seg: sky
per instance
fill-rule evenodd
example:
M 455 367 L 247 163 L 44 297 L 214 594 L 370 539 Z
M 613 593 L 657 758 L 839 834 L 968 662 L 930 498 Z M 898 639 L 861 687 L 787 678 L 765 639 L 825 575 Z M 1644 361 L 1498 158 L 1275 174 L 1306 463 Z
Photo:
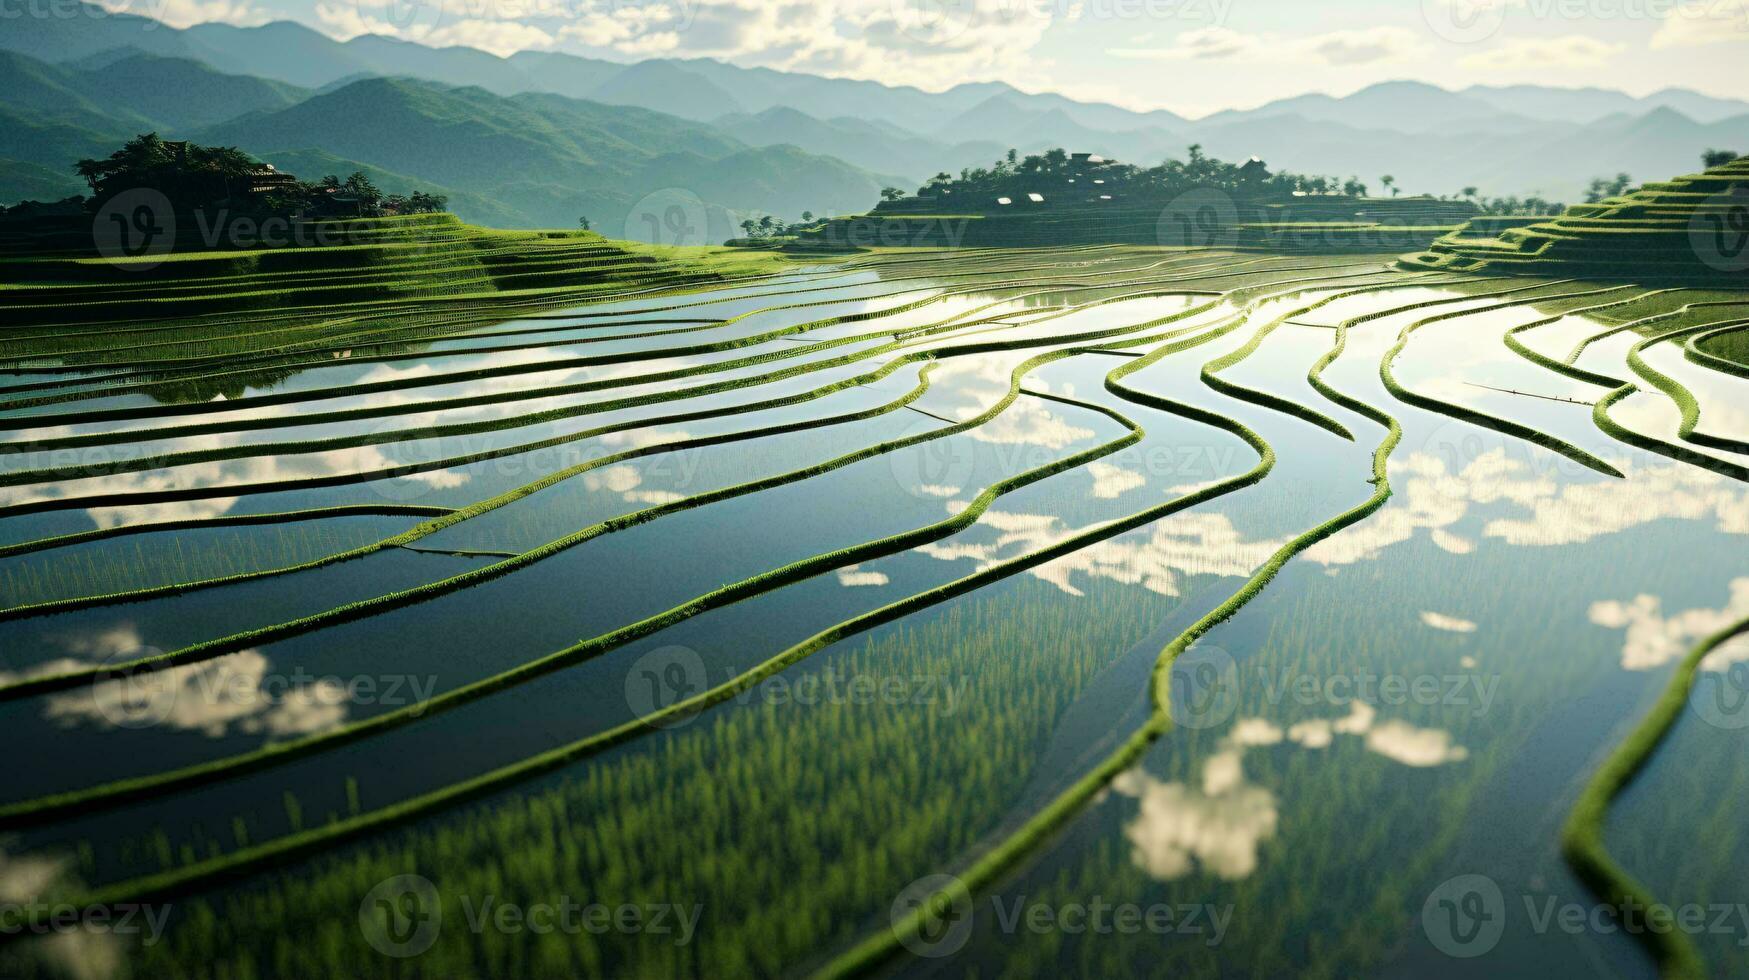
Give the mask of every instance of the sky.
M 298 21 L 342 40 L 373 32 L 436 46 L 467 45 L 505 56 L 519 50 L 554 50 L 624 61 L 655 57 L 715 57 L 732 63 L 941 89 L 963 82 L 1001 80 L 1027 91 L 1046 91 L 1138 109 L 1162 108 L 1193 117 L 1312 91 L 1341 95 L 1380 81 L 1414 79 L 1456 89 L 1475 83 L 1613 87 L 1637 96 L 1673 85 L 1729 98 L 1749 98 L 1749 0 L 105 0 L 106 5 L 183 26 L 208 20 L 249 26 L 280 18 Z

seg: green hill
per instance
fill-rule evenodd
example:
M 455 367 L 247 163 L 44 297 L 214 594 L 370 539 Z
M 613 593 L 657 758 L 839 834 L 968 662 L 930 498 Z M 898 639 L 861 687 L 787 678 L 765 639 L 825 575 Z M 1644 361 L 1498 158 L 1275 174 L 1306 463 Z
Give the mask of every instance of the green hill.
M 1427 251 L 1403 258 L 1405 268 L 1495 274 L 1607 278 L 1633 281 L 1726 279 L 1741 282 L 1749 277 L 1749 225 L 1749 158 L 1742 158 L 1700 173 L 1647 184 L 1626 196 L 1571 207 L 1559 216 L 1506 228 L 1473 222 L 1434 242 Z
M 275 319 L 356 317 L 371 315 L 417 300 L 427 310 L 479 311 L 548 306 L 611 290 L 676 288 L 778 264 L 774 257 L 708 249 L 676 250 L 619 242 L 581 231 L 503 231 L 467 225 L 448 213 L 303 223 L 294 238 L 314 244 L 164 255 L 147 270 L 125 260 L 78 256 L 45 258 L 33 241 L 12 242 L 0 233 L 0 325 L 11 327 L 70 322 L 150 321 L 219 315 L 245 310 L 271 310 Z
M 716 209 L 762 209 L 778 212 L 848 210 L 876 197 L 885 179 L 833 159 L 786 147 L 750 148 L 713 127 L 634 107 L 604 105 L 545 93 L 498 96 L 480 88 L 452 88 L 406 79 L 369 78 L 279 111 L 258 113 L 197 132 L 200 142 L 242 146 L 270 161 L 286 151 L 315 147 L 336 156 L 495 202 L 499 209 L 475 208 L 466 197 L 452 194 L 457 211 L 468 219 L 528 227 L 569 225 L 587 214 L 598 227 L 619 235 L 641 197 L 675 187 Z M 688 242 L 720 241 L 730 236 L 733 222 L 724 213 L 707 233 Z

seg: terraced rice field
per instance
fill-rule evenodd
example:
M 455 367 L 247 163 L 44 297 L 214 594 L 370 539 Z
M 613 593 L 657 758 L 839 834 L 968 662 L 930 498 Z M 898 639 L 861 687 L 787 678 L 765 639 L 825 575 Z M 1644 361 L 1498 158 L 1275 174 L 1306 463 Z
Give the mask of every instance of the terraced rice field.
M 1611 902 L 1726 905 L 1749 875 L 1749 644 L 1749 378 L 1742 353 L 1749 294 L 1394 269 L 1391 257 L 1104 247 L 889 252 L 709 285 L 637 284 L 561 308 L 437 312 L 406 299 L 358 324 L 300 321 L 289 353 L 266 313 L 128 327 L 23 325 L 8 332 L 0 389 L 0 726 L 12 747 L 0 810 L 2 899 L 45 898 L 28 920 L 145 906 L 150 934 L 93 929 L 0 936 L 0 974 L 271 977 L 934 975 L 991 976 L 1444 975 L 1494 963 L 1518 971 L 1741 976 L 1749 930 L 1563 932 L 1542 910 Z M 1476 894 L 1487 929 L 1456 927 Z

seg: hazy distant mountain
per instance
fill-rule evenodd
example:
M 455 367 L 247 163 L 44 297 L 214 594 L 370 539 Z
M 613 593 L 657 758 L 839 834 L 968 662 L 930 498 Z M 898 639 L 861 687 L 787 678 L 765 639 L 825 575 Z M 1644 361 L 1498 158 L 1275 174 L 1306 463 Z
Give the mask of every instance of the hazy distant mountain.
M 506 58 L 463 47 L 435 48 L 366 34 L 343 43 L 300 25 L 283 22 L 248 28 L 208 23 L 180 31 L 136 16 L 13 19 L 0 34 L 0 49 L 23 52 L 0 60 L 0 157 L 21 167 L 15 184 L 44 179 L 24 164 L 57 170 L 145 128 L 235 142 L 257 154 L 322 153 L 445 189 L 483 220 L 570 224 L 578 210 L 600 219 L 664 182 L 728 208 L 769 208 L 783 214 L 867 208 L 885 182 L 909 188 L 936 171 L 988 165 L 1011 147 L 1025 153 L 1061 146 L 1143 165 L 1183 155 L 1191 142 L 1224 159 L 1262 156 L 1274 167 L 1310 174 L 1357 175 L 1379 191 L 1379 176 L 1390 172 L 1405 192 L 1453 193 L 1472 184 L 1488 195 L 1531 194 L 1574 200 L 1591 177 L 1625 171 L 1644 180 L 1694 169 L 1704 148 L 1749 150 L 1748 104 L 1673 88 L 1641 98 L 1603 89 L 1479 85 L 1456 92 L 1417 82 L 1386 82 L 1340 97 L 1312 93 L 1191 121 L 1164 111 L 1140 112 L 982 81 L 931 93 L 916 88 L 731 65 L 708 59 L 656 59 L 629 65 L 553 52 L 525 52 Z
M 628 66 L 622 64 L 552 52 L 520 52 L 507 59 L 528 81 L 533 90 L 551 92 L 576 98 L 586 98 L 603 84 Z
M 361 73 L 382 74 L 382 70 L 359 57 L 348 47 L 302 25 L 282 21 L 250 28 L 214 23 L 196 25 L 183 32 L 196 53 L 191 55 L 221 70 L 288 82 L 306 88 L 317 88 L 338 78 Z
M 308 97 L 309 91 L 286 83 L 239 75 L 222 73 L 196 61 L 139 53 L 112 62 L 87 74 L 89 97 L 111 105 L 120 104 L 133 112 L 176 130 L 213 124 L 251 112 L 285 108 Z
M 743 111 L 743 107 L 726 91 L 702 76 L 667 61 L 649 61 L 626 67 L 589 93 L 588 99 L 609 104 L 638 106 L 690 119 L 703 121 Z
M 65 65 L 51 65 L 15 52 L 0 51 L 0 91 L 6 91 L 6 107 L 29 116 L 36 125 L 83 130 L 102 141 L 145 130 L 162 129 L 170 131 L 209 124 L 259 110 L 285 108 L 303 99 L 309 93 L 283 83 L 220 73 L 198 62 L 144 53 L 135 47 L 87 55 Z
M 1198 121 L 1199 128 L 1291 115 L 1316 122 L 1331 122 L 1362 128 L 1381 128 L 1410 133 L 1450 131 L 1454 129 L 1499 128 L 1525 129 L 1535 125 L 1533 121 L 1481 99 L 1418 82 L 1389 82 L 1372 85 L 1342 98 L 1315 93 L 1274 101 L 1250 110 L 1232 110 L 1216 113 Z
M 714 119 L 714 126 L 754 146 L 789 144 L 814 153 L 835 156 L 880 173 L 903 175 L 908 180 L 900 186 L 907 190 L 938 171 L 956 172 L 963 167 L 986 165 L 1004 153 L 1009 144 L 992 141 L 947 142 L 904 132 L 891 124 L 848 117 L 821 120 L 793 108 L 779 106 L 757 114 L 733 114 Z
M 1684 89 L 1664 89 L 1639 99 L 1618 91 L 1598 88 L 1561 88 L 1527 85 L 1509 86 L 1470 86 L 1458 94 L 1483 101 L 1503 111 L 1538 119 L 1582 123 L 1594 122 L 1612 115 L 1639 115 L 1658 108 L 1671 108 L 1699 122 L 1710 123 L 1749 112 L 1749 102 L 1715 98 Z
M 0 202 L 13 202 L 25 200 L 57 201 L 85 191 L 84 183 L 69 173 L 30 162 L 0 158 Z
M 239 145 L 271 160 L 283 152 L 315 149 L 498 202 L 517 215 L 516 225 L 571 225 L 583 214 L 611 229 L 643 195 L 674 187 L 693 193 L 705 203 L 736 209 L 766 209 L 792 218 L 804 208 L 822 213 L 865 207 L 887 179 L 839 161 L 784 147 L 751 148 L 713 127 L 638 108 L 604 105 L 541 92 L 502 97 L 480 88 L 449 88 L 415 80 L 370 78 L 276 112 L 256 113 L 194 134 L 199 141 Z M 475 216 L 459 197 L 454 204 L 465 217 Z
M 1118 132 L 1098 130 L 1085 125 L 1061 107 L 1036 107 L 1028 101 L 1029 97 L 1016 93 L 1005 93 L 986 100 L 947 121 L 937 131 L 937 137 L 978 140 L 1016 149 L 1023 153 L 1058 147 L 1095 152 L 1108 157 L 1137 162 L 1156 162 L 1169 151 L 1180 150 L 1188 141 L 1172 131 L 1155 128 L 1140 128 Z
M 1575 179 L 1582 172 L 1586 178 L 1626 171 L 1638 182 L 1696 172 L 1702 167 L 1697 148 L 1718 147 L 1749 151 L 1749 113 L 1711 123 L 1700 123 L 1675 110 L 1661 107 L 1643 115 L 1610 117 L 1588 125 L 1557 132 L 1543 139 L 1503 142 L 1492 148 L 1492 154 L 1477 154 L 1470 182 L 1482 186 L 1499 186 L 1510 182 L 1558 188 L 1564 200 L 1577 200 L 1583 180 Z

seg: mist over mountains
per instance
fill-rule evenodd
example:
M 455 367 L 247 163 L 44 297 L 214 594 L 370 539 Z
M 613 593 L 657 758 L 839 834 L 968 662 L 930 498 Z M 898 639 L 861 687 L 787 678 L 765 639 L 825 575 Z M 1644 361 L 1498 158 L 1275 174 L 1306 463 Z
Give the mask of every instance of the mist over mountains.
M 0 46 L 0 202 L 61 197 L 84 190 L 70 168 L 79 157 L 102 155 L 138 131 L 236 146 L 303 176 L 362 169 L 387 186 L 447 194 L 464 219 L 504 226 L 572 226 L 584 214 L 604 233 L 639 236 L 652 199 L 712 213 L 698 240 L 713 238 L 739 214 L 861 211 L 872 205 L 885 184 L 910 189 L 934 173 L 987 164 L 1012 147 L 1024 153 L 1060 146 L 1145 164 L 1183 155 L 1193 142 L 1220 158 L 1262 157 L 1279 169 L 1358 178 L 1374 186 L 1388 172 L 1407 193 L 1453 194 L 1470 185 L 1484 193 L 1576 200 L 1591 177 L 1625 171 L 1644 181 L 1695 170 L 1703 148 L 1749 149 L 1749 104 L 1670 88 L 1639 99 L 1611 90 L 1481 85 L 1454 92 L 1418 82 L 1384 82 L 1343 97 L 1309 94 L 1192 120 L 1164 111 L 1140 112 L 992 83 L 963 84 L 942 92 L 738 66 L 702 59 L 659 59 L 627 64 L 549 52 L 524 52 L 505 58 L 465 47 L 434 48 L 368 34 L 343 43 L 290 21 L 248 28 L 208 23 L 180 30 L 144 18 L 85 9 L 85 17 L 11 19 Z

